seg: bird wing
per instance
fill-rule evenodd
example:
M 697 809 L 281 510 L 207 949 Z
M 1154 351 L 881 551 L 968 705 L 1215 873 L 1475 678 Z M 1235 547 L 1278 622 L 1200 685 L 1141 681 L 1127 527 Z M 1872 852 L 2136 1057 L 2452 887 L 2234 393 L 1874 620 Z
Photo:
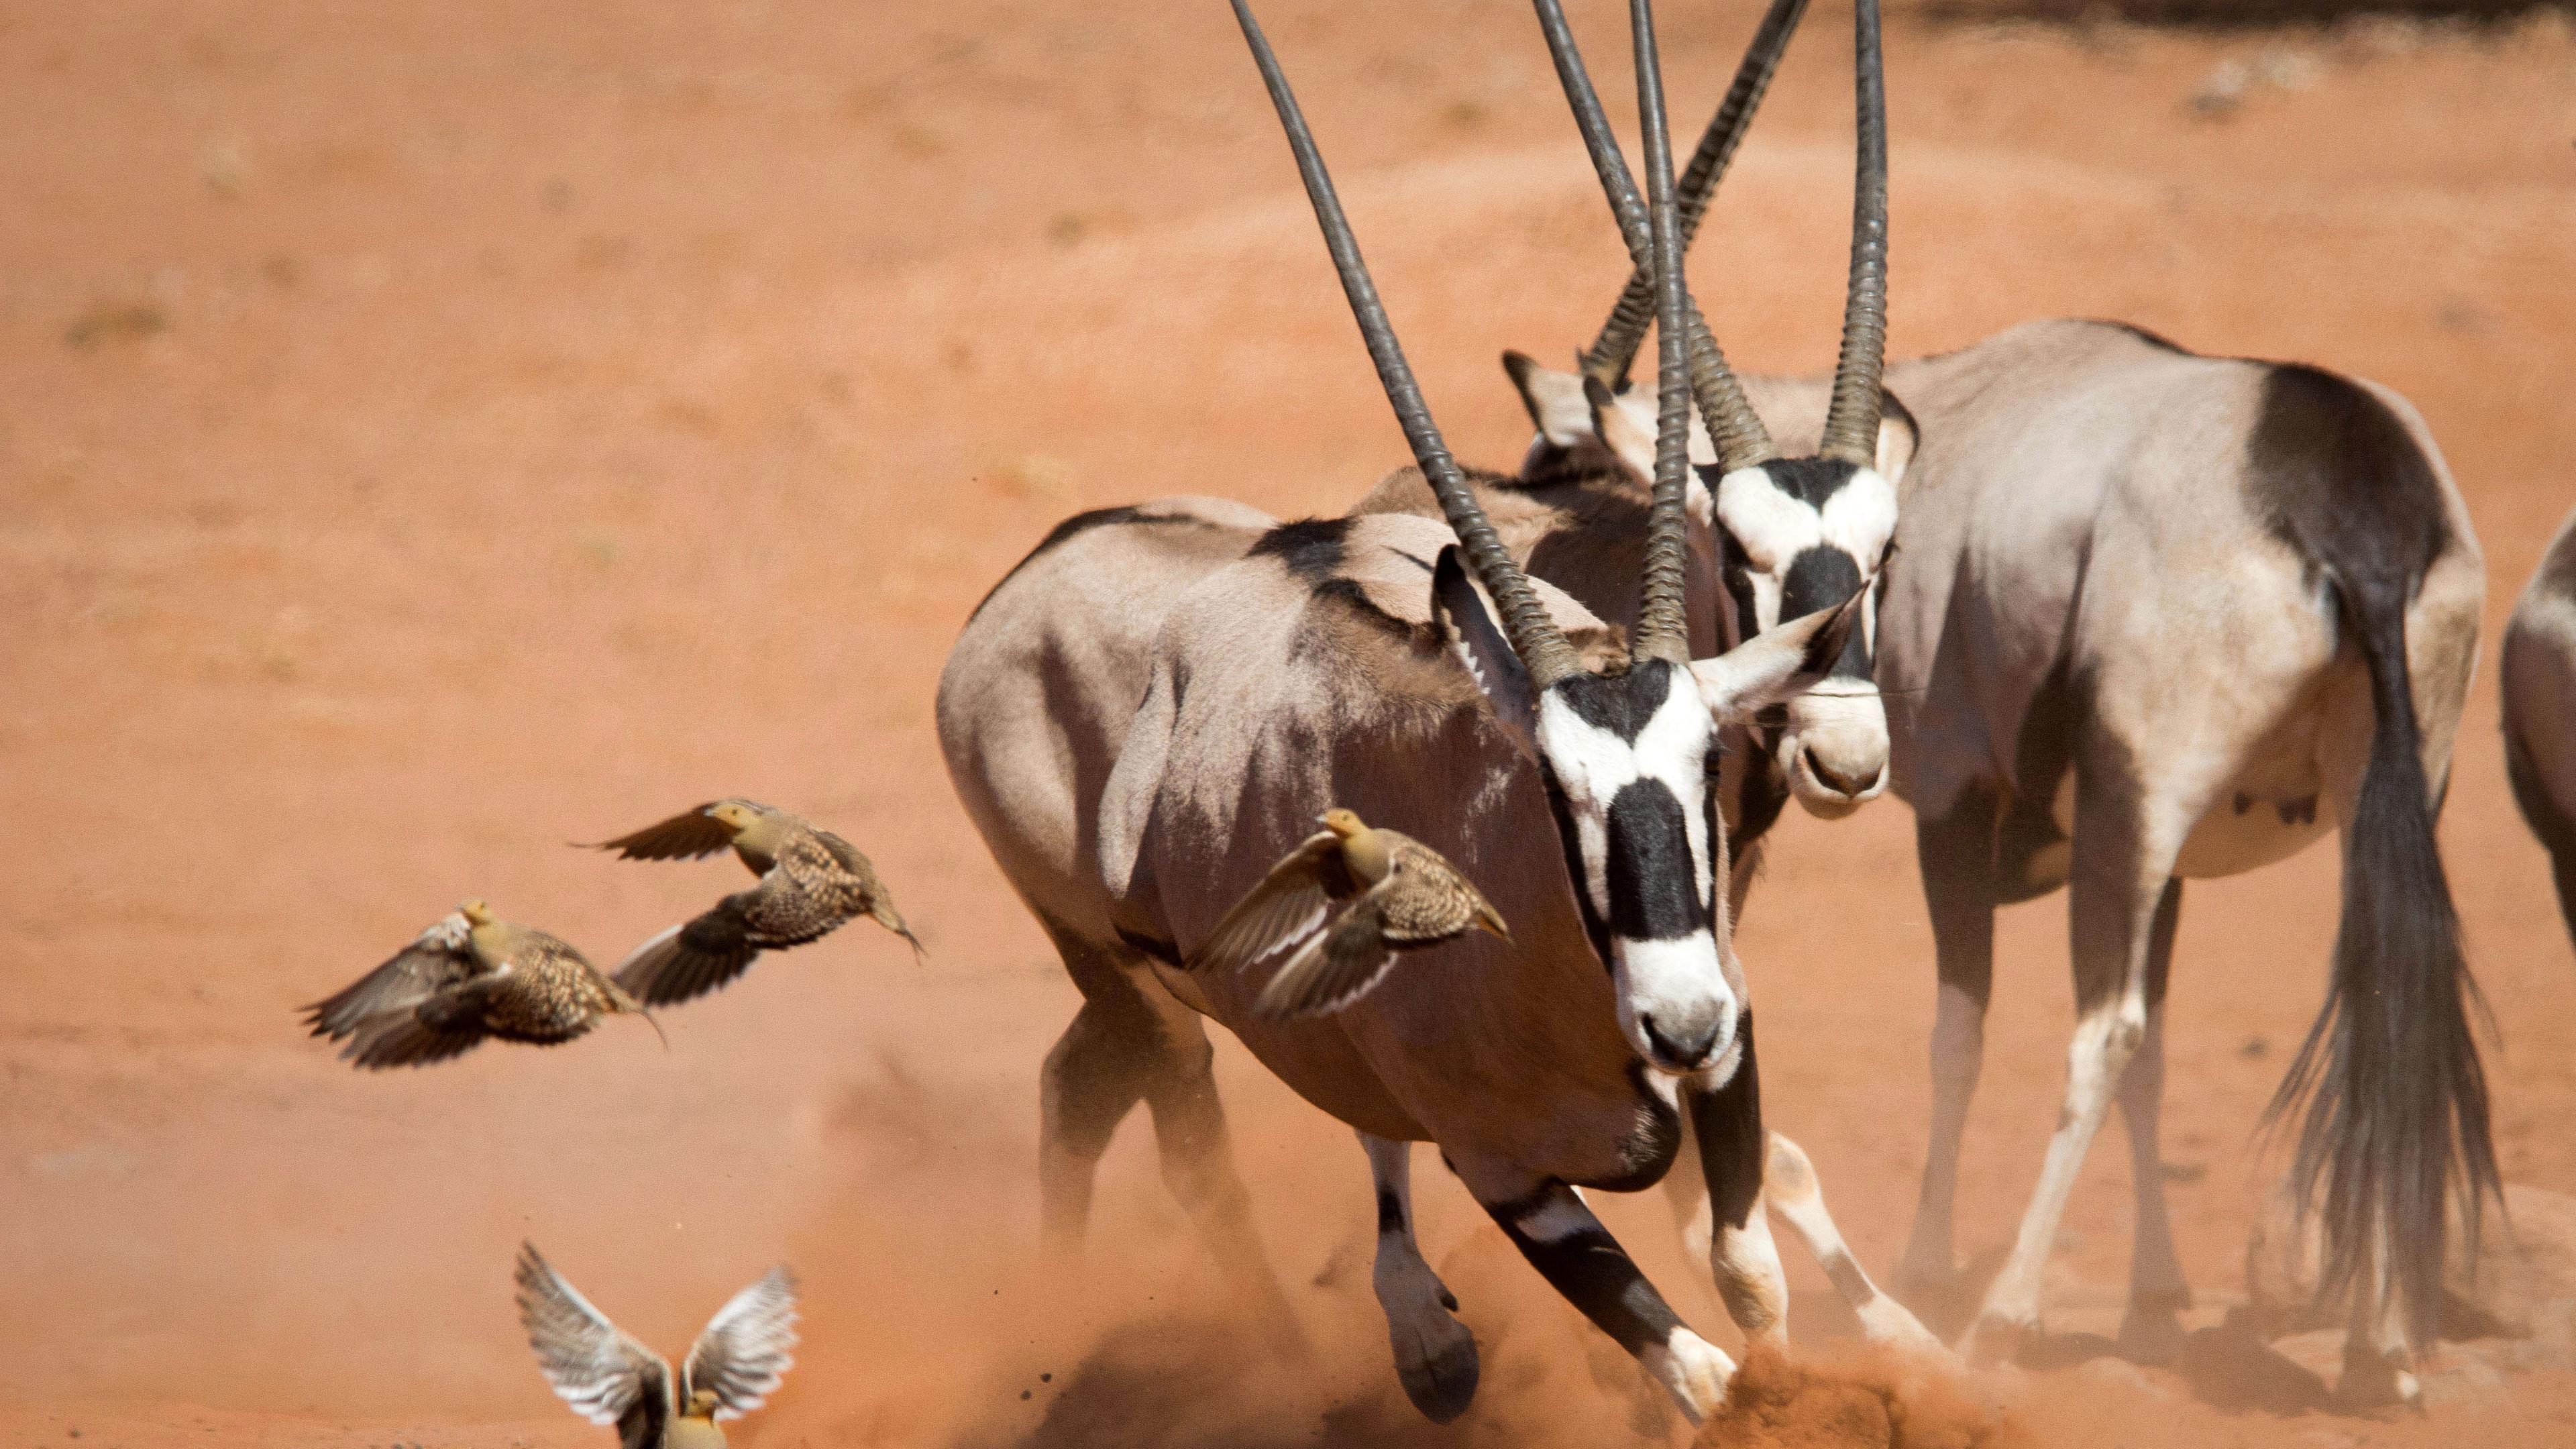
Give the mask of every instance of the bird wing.
M 1399 946 L 1428 945 L 1451 939 L 1481 925 L 1507 939 L 1499 914 L 1456 866 L 1435 850 L 1415 840 L 1387 831 L 1380 833 L 1393 837 L 1392 871 L 1371 893 L 1380 898 L 1385 939 Z
M 472 981 L 424 1000 L 411 1011 L 396 1012 L 376 1019 L 361 1027 L 341 1054 L 343 1058 L 366 1070 L 427 1065 L 453 1058 L 479 1045 L 487 1037 L 482 1018 L 484 993 L 477 989 L 482 982 Z
M 1367 993 L 1395 962 L 1395 953 L 1385 939 L 1381 891 L 1373 889 L 1356 900 L 1328 929 L 1314 934 L 1275 972 L 1254 1001 L 1255 1016 L 1274 1021 L 1339 1009 Z
M 1327 830 L 1309 837 L 1227 912 L 1184 968 L 1193 971 L 1250 965 L 1313 933 L 1322 923 L 1333 892 L 1328 881 L 1347 881 L 1347 873 L 1340 869 L 1339 838 Z
M 744 913 L 757 890 L 732 894 L 703 914 L 660 932 L 631 951 L 614 969 L 613 980 L 647 1006 L 674 1004 L 711 992 L 738 977 L 761 952 Z
M 616 839 L 581 844 L 588 848 L 617 851 L 622 859 L 662 860 L 699 858 L 727 848 L 733 843 L 731 833 L 708 813 L 727 801 L 713 801 Z
M 372 1019 L 392 1012 L 406 1012 L 444 987 L 463 981 L 481 969 L 468 950 L 471 926 L 461 912 L 449 914 L 422 931 L 415 940 L 343 991 L 303 1009 L 313 1035 L 339 1040 L 357 1032 Z
M 720 1420 L 738 1418 L 761 1407 L 794 1362 L 789 1350 L 799 1341 L 793 1327 L 797 1319 L 796 1278 L 783 1264 L 736 1294 L 712 1318 L 693 1345 L 682 1367 L 681 1392 L 684 1398 L 704 1389 L 719 1399 L 715 1417 Z
M 557 1394 L 578 1414 L 596 1425 L 617 1424 L 640 1411 L 649 1419 L 657 1410 L 664 1418 L 677 1410 L 668 1363 L 619 1329 L 555 1271 L 530 1244 L 524 1243 L 516 1269 L 520 1316 L 542 1370 Z
M 745 903 L 741 912 L 755 944 L 774 950 L 808 943 L 840 927 L 866 905 L 864 887 L 843 870 L 818 840 L 791 838 L 752 890 L 737 898 Z

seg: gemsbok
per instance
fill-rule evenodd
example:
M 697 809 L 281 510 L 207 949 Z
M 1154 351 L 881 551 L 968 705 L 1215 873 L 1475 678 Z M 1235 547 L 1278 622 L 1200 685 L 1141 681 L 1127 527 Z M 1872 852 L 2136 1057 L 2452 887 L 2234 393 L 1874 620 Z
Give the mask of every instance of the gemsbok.
M 2412 1355 L 2436 1330 L 2449 1198 L 2471 1239 L 2497 1179 L 2466 964 L 2432 825 L 2475 656 L 2485 574 L 2468 514 L 2419 415 L 2394 391 L 2307 366 L 2199 356 L 2120 323 L 2028 323 L 1958 352 L 1892 367 L 1886 383 L 1920 425 L 1920 443 L 1886 469 L 1905 485 L 1894 553 L 1880 580 L 1875 632 L 1895 791 L 1912 804 L 1938 963 L 1930 1151 L 1898 1289 L 1913 1301 L 1955 1286 L 1952 1213 L 1961 1135 L 1979 1068 L 1992 973 L 1993 910 L 2068 885 L 2077 1012 L 2064 1102 L 2033 1201 L 1969 1331 L 1980 1354 L 2016 1353 L 2039 1330 L 2041 1274 L 2082 1158 L 2115 1099 L 2130 1130 L 2137 1212 L 2123 1351 L 2152 1360 L 2172 1354 L 2189 1297 L 2168 1221 L 2158 1135 L 2163 1006 L 2183 880 L 2253 870 L 2340 828 L 2345 869 L 2326 1004 L 2269 1109 L 2301 1117 L 2289 1184 L 2306 1222 L 2322 1224 L 2326 1297 L 2349 1316 L 2343 1397 L 2359 1403 L 2415 1398 Z M 1754 380 L 1752 397 L 1784 436 L 1810 436 L 1829 407 L 1826 383 Z M 1634 430 L 1637 404 L 1623 397 L 1595 437 Z
M 1703 660 L 1690 657 L 1685 601 L 1684 290 L 1649 6 L 1632 0 L 1665 381 L 1635 626 L 1625 636 L 1514 560 L 1428 416 L 1284 76 L 1244 4 L 1234 8 L 1278 111 L 1355 316 L 1442 519 L 1402 513 L 1282 524 L 1218 499 L 1172 500 L 1069 519 L 978 607 L 943 674 L 938 715 L 952 779 L 998 861 L 1054 941 L 1085 999 L 1043 1073 L 1042 1186 L 1048 1236 L 1060 1248 L 1079 1240 L 1097 1158 L 1118 1120 L 1141 1098 L 1152 1106 L 1167 1180 L 1257 1310 L 1291 1333 L 1226 1145 L 1200 1014 L 1223 1022 L 1290 1087 L 1360 1131 L 1377 1181 L 1380 1229 L 1375 1282 L 1407 1393 L 1434 1419 L 1462 1412 L 1476 1386 L 1475 1346 L 1412 1240 L 1408 1143 L 1428 1139 L 1531 1263 L 1699 1418 L 1721 1400 L 1732 1362 L 1681 1322 L 1588 1210 L 1577 1187 L 1644 1188 L 1670 1168 L 1687 1122 L 1719 1209 L 1712 1259 L 1731 1312 L 1755 1336 L 1777 1337 L 1786 1296 L 1761 1206 L 1767 1158 L 1773 1204 L 1813 1242 L 1831 1242 L 1837 1285 L 1888 1323 L 1913 1324 L 1840 1251 L 1802 1155 L 1762 1131 L 1751 1016 L 1730 945 L 1726 832 L 1710 788 L 1717 731 L 1826 677 L 1860 621 L 1859 594 Z M 1430 951 L 1336 1014 L 1269 1022 L 1252 1011 L 1263 972 L 1190 974 L 1180 968 L 1227 909 L 1337 801 L 1401 829 L 1456 862 L 1509 922 L 1512 944 L 1481 935 Z M 1859 70 L 1866 106 L 1878 93 L 1876 4 L 1864 0 Z
M 2576 736 L 2570 736 L 2576 721 L 2576 513 L 2561 524 L 2516 604 L 2503 639 L 2499 666 L 2507 775 L 2520 814 L 2551 855 L 2556 892 L 2572 937 L 2576 937 Z
M 1859 91 L 1854 219 L 1843 345 L 1828 426 L 1814 454 L 1783 457 L 1696 309 L 1685 308 L 1686 380 L 1697 411 L 1688 434 L 1694 472 L 1686 495 L 1690 649 L 1700 657 L 1786 619 L 1841 605 L 1877 572 L 1897 522 L 1894 482 L 1913 446 L 1912 420 L 1882 402 L 1886 220 L 1885 123 L 1880 89 L 1864 84 Z M 1516 559 L 1608 621 L 1633 628 L 1625 581 L 1636 576 L 1656 458 L 1656 417 L 1639 395 L 1619 394 L 1654 311 L 1650 222 L 1557 0 L 1534 0 L 1551 57 L 1632 260 L 1632 275 L 1593 344 L 1578 356 L 1583 376 L 1553 372 L 1514 352 L 1504 362 L 1538 430 L 1514 479 L 1476 478 L 1478 501 L 1503 524 Z M 1718 799 L 1730 838 L 1730 915 L 1743 911 L 1763 838 L 1792 794 L 1825 819 L 1844 815 L 1885 788 L 1887 739 L 1872 672 L 1872 622 L 1866 616 L 1825 680 L 1762 716 L 1724 726 Z M 1679 185 L 1680 243 L 1686 248 L 1805 10 L 1805 0 L 1773 0 Z M 1437 514 L 1438 504 L 1418 470 L 1389 476 L 1352 511 Z M 1703 1256 L 1711 1245 L 1709 1204 L 1690 1171 L 1668 1175 L 1688 1248 Z M 1864 1307 L 1864 1322 L 1877 1337 L 1914 1338 L 1918 1327 L 1891 1302 Z M 1830 1265 L 1840 1244 L 1808 1243 Z M 1875 30 L 1857 39 L 1865 56 L 1875 54 Z

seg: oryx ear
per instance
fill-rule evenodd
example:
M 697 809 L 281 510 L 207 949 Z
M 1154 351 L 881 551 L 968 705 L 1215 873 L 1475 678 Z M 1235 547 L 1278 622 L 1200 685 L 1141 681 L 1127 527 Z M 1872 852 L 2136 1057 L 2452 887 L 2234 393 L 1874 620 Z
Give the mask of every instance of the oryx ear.
M 1735 723 L 1772 704 L 1795 697 L 1824 679 L 1840 658 L 1869 604 L 1874 580 L 1865 580 L 1861 588 L 1840 606 L 1783 623 L 1714 658 L 1693 661 L 1691 667 L 1708 708 L 1720 724 Z
M 1651 477 L 1655 464 L 1656 439 L 1652 428 L 1645 425 L 1598 379 L 1586 375 L 1582 380 L 1591 430 L 1621 461 L 1644 477 Z
M 1920 434 L 1919 426 L 1911 413 L 1894 394 L 1882 389 L 1882 407 L 1874 467 L 1892 488 L 1897 487 L 1919 444 Z
M 1535 759 L 1537 753 L 1535 738 L 1536 692 L 1529 674 L 1497 624 L 1489 600 L 1465 568 L 1458 544 L 1443 547 L 1434 570 L 1432 603 L 1435 621 L 1515 743 Z
M 1502 362 L 1540 435 L 1551 445 L 1568 449 L 1589 440 L 1594 435 L 1582 379 L 1574 374 L 1555 371 L 1516 351 L 1505 351 Z

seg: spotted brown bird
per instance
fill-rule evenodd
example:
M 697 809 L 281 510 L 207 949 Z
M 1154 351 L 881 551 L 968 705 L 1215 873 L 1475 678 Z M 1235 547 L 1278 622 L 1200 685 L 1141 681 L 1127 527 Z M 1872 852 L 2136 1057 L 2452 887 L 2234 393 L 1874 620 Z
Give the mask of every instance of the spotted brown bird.
M 603 975 L 574 947 L 547 932 L 497 919 L 484 901 L 475 898 L 424 930 L 412 943 L 342 992 L 304 1009 L 313 1034 L 348 1043 L 339 1054 L 364 1070 L 423 1065 L 452 1058 L 491 1038 L 541 1045 L 559 1044 L 584 1035 L 606 1014 L 650 1014 L 627 990 Z
M 1334 808 L 1319 818 L 1324 827 L 1283 860 L 1223 918 L 1186 969 L 1245 968 L 1292 944 L 1297 947 L 1261 990 L 1253 1005 L 1256 1015 L 1273 1020 L 1339 1009 L 1363 995 L 1390 970 L 1398 953 L 1436 945 L 1480 928 L 1508 942 L 1508 929 L 1490 903 L 1447 859 L 1426 845 L 1393 830 L 1371 828 L 1349 809 Z M 1335 902 L 1350 902 L 1327 927 L 1328 908 Z
M 621 1449 L 723 1449 L 727 1441 L 717 1422 L 741 1417 L 761 1407 L 791 1366 L 797 1315 L 794 1274 L 781 1265 L 732 1297 L 704 1327 L 675 1377 L 667 1361 L 618 1328 L 553 1269 L 531 1244 L 523 1242 L 515 1273 L 520 1317 L 544 1374 L 557 1394 L 578 1414 L 596 1424 L 618 1426 Z
M 650 1006 L 682 1002 L 729 984 L 762 952 L 813 942 L 863 913 L 906 940 L 919 960 L 922 951 L 866 857 L 840 837 L 788 812 L 736 797 L 710 803 L 628 835 L 591 846 L 631 859 L 696 859 L 728 847 L 760 879 L 754 888 L 727 896 L 706 913 L 661 932 L 631 951 L 614 972 L 618 981 Z

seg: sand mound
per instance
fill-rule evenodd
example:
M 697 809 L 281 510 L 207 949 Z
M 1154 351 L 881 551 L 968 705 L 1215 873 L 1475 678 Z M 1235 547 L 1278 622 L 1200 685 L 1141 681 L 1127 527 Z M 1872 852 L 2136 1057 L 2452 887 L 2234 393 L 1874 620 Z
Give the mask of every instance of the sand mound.
M 1695 1442 L 1699 1449 L 2027 1449 L 2036 1442 L 2016 1421 L 1974 1399 L 1946 1373 L 1887 1354 L 1826 1361 L 1791 1360 L 1770 1349 L 1754 1349 L 1740 1369 L 1723 1410 L 1703 1425 Z

